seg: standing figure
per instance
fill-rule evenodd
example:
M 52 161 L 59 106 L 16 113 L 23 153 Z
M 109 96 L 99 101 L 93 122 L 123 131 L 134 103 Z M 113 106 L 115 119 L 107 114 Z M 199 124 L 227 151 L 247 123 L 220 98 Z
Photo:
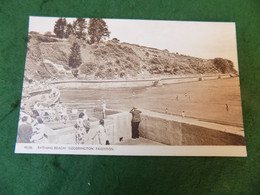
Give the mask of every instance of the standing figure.
M 30 140 L 33 134 L 33 132 L 32 127 L 28 121 L 28 116 L 23 116 L 20 121 L 19 123 L 18 130 L 17 143 L 28 143 L 32 142 Z
M 64 107 L 61 107 L 60 113 L 61 113 L 60 117 L 62 122 L 63 122 L 65 125 L 68 119 L 67 110 L 66 106 L 62 106 Z
M 228 104 L 225 104 L 226 108 L 227 113 L 229 111 L 229 107 Z
M 33 135 L 30 140 L 31 142 L 36 143 L 47 143 L 49 142 L 48 137 L 48 136 L 45 132 L 46 127 L 43 123 L 43 120 L 41 118 L 37 118 L 37 122 L 33 127 Z
M 182 112 L 182 118 L 186 117 L 185 116 L 185 112 L 183 110 Z
M 33 107 L 33 111 L 32 109 L 33 114 L 37 117 L 38 116 L 40 116 L 40 110 L 39 112 L 40 107 L 40 103 L 38 102 L 37 101 Z
M 63 107 L 62 102 L 59 102 L 58 106 L 57 104 L 57 108 L 58 114 L 57 112 L 58 116 L 58 121 L 63 121 L 64 114 L 63 116 L 64 112 L 64 111 Z
M 87 135 L 90 128 L 90 124 L 88 120 L 86 120 L 85 115 L 82 111 L 79 115 L 79 119 L 78 117 L 76 124 L 74 126 L 76 129 L 75 137 L 76 141 L 76 144 L 84 144 L 86 140 L 85 139 L 85 133 L 87 133 Z
M 97 143 L 101 145 L 108 145 L 109 142 L 108 142 L 106 134 L 106 130 L 104 126 L 104 121 L 105 120 L 101 119 L 100 118 L 99 125 L 96 132 L 92 138 L 93 142 L 95 143 Z M 97 139 L 99 139 L 95 142 L 94 141 L 97 136 Z
M 141 120 L 140 113 L 142 113 L 141 111 L 134 107 L 130 110 L 130 112 L 132 115 L 132 119 L 131 123 L 132 127 L 132 138 L 134 139 L 139 138 L 139 129 L 138 131 L 139 125 Z

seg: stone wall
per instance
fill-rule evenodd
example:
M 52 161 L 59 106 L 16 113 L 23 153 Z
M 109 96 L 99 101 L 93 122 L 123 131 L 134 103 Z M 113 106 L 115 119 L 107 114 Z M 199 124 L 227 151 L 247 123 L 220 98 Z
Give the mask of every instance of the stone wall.
M 164 119 L 159 117 L 155 117 L 143 114 L 142 115 L 142 120 L 140 124 L 139 130 L 140 136 L 157 142 L 169 145 L 182 145 L 182 134 L 181 123 L 177 122 L 173 120 Z
M 122 112 L 124 113 L 120 113 L 107 116 L 107 118 L 105 121 L 105 126 L 107 130 L 108 138 L 111 144 L 112 143 L 118 143 L 120 140 L 120 138 L 126 140 L 131 138 L 131 115 L 127 112 Z
M 221 76 L 222 79 L 230 78 L 230 74 L 223 74 L 221 75 L 205 75 L 199 76 L 201 75 L 183 76 L 174 77 L 162 78 L 140 79 L 136 80 L 67 80 L 55 81 L 51 83 L 54 86 L 58 88 L 91 88 L 95 89 L 125 87 L 145 87 L 154 86 L 154 83 L 159 81 L 160 84 L 171 84 L 175 83 L 192 82 L 197 82 L 199 79 L 199 77 L 202 77 L 202 80 L 207 80 L 218 79 L 218 76 Z
M 157 142 L 169 145 L 245 145 L 244 136 L 240 134 L 243 129 L 236 127 L 211 123 L 200 121 L 193 119 L 189 119 L 151 112 L 147 113 L 145 111 L 142 115 L 142 120 L 139 128 L 140 136 Z
M 245 142 L 242 127 L 238 127 L 207 122 L 201 121 L 195 119 L 185 118 L 143 110 L 143 112 L 141 115 L 142 120 L 139 127 L 140 138 L 141 137 L 160 143 L 168 145 L 245 145 Z M 111 144 L 118 143 L 120 142 L 120 139 L 126 140 L 131 138 L 131 114 L 127 112 L 110 115 L 105 119 L 105 127 L 107 131 L 107 138 Z

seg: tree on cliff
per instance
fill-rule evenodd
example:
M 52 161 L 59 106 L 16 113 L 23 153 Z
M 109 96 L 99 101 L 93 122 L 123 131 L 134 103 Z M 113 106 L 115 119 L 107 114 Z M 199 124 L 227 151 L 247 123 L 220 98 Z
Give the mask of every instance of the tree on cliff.
M 64 38 L 65 36 L 65 31 L 67 23 L 66 19 L 64 18 L 59 18 L 55 23 L 54 28 L 54 32 L 58 38 Z
M 76 43 L 75 42 L 71 48 L 71 52 L 69 58 L 69 68 L 70 66 L 73 70 L 74 69 L 78 68 L 81 64 L 82 62 L 80 50 L 80 46 Z
M 86 37 L 86 33 L 87 23 L 85 19 L 83 18 L 77 18 L 76 21 L 73 22 L 73 31 L 76 37 L 76 38 L 81 39 L 85 39 Z
M 102 38 L 105 38 L 110 36 L 110 33 L 107 26 L 105 21 L 102 19 L 94 18 L 90 18 L 92 19 L 89 19 L 88 33 L 90 37 L 90 42 L 91 44 L 96 42 L 99 43 Z
M 74 34 L 74 32 L 73 27 L 71 23 L 68 23 L 66 26 L 65 34 L 65 38 L 70 38 L 68 37 L 72 34 Z

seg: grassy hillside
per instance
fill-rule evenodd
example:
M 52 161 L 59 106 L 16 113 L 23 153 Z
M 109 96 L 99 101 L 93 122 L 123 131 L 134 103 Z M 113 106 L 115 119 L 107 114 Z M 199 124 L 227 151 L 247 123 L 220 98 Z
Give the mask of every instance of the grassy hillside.
M 118 40 L 114 39 L 102 43 L 90 45 L 79 41 L 82 61 L 82 64 L 78 67 L 79 72 L 78 79 L 138 79 L 156 77 L 162 77 L 178 75 L 205 74 L 236 73 L 233 67 L 233 63 L 229 60 L 220 58 L 210 59 L 204 59 L 183 55 L 176 53 L 172 53 L 167 50 L 162 50 L 126 43 L 120 43 Z M 62 40 L 59 39 L 38 34 L 30 34 L 29 37 L 28 49 L 26 63 L 26 76 L 32 79 L 47 78 L 70 79 L 75 78 L 72 74 L 71 68 L 68 65 L 68 61 L 72 45 L 76 40 L 71 38 Z

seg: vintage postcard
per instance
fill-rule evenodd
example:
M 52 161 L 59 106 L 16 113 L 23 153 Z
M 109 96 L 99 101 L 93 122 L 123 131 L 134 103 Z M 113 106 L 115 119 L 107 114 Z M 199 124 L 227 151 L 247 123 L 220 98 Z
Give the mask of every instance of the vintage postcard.
M 247 156 L 244 134 L 241 103 L 235 23 L 229 22 L 198 22 L 176 21 L 81 18 L 30 17 L 26 60 L 15 153 L 56 154 L 97 155 L 189 156 Z

